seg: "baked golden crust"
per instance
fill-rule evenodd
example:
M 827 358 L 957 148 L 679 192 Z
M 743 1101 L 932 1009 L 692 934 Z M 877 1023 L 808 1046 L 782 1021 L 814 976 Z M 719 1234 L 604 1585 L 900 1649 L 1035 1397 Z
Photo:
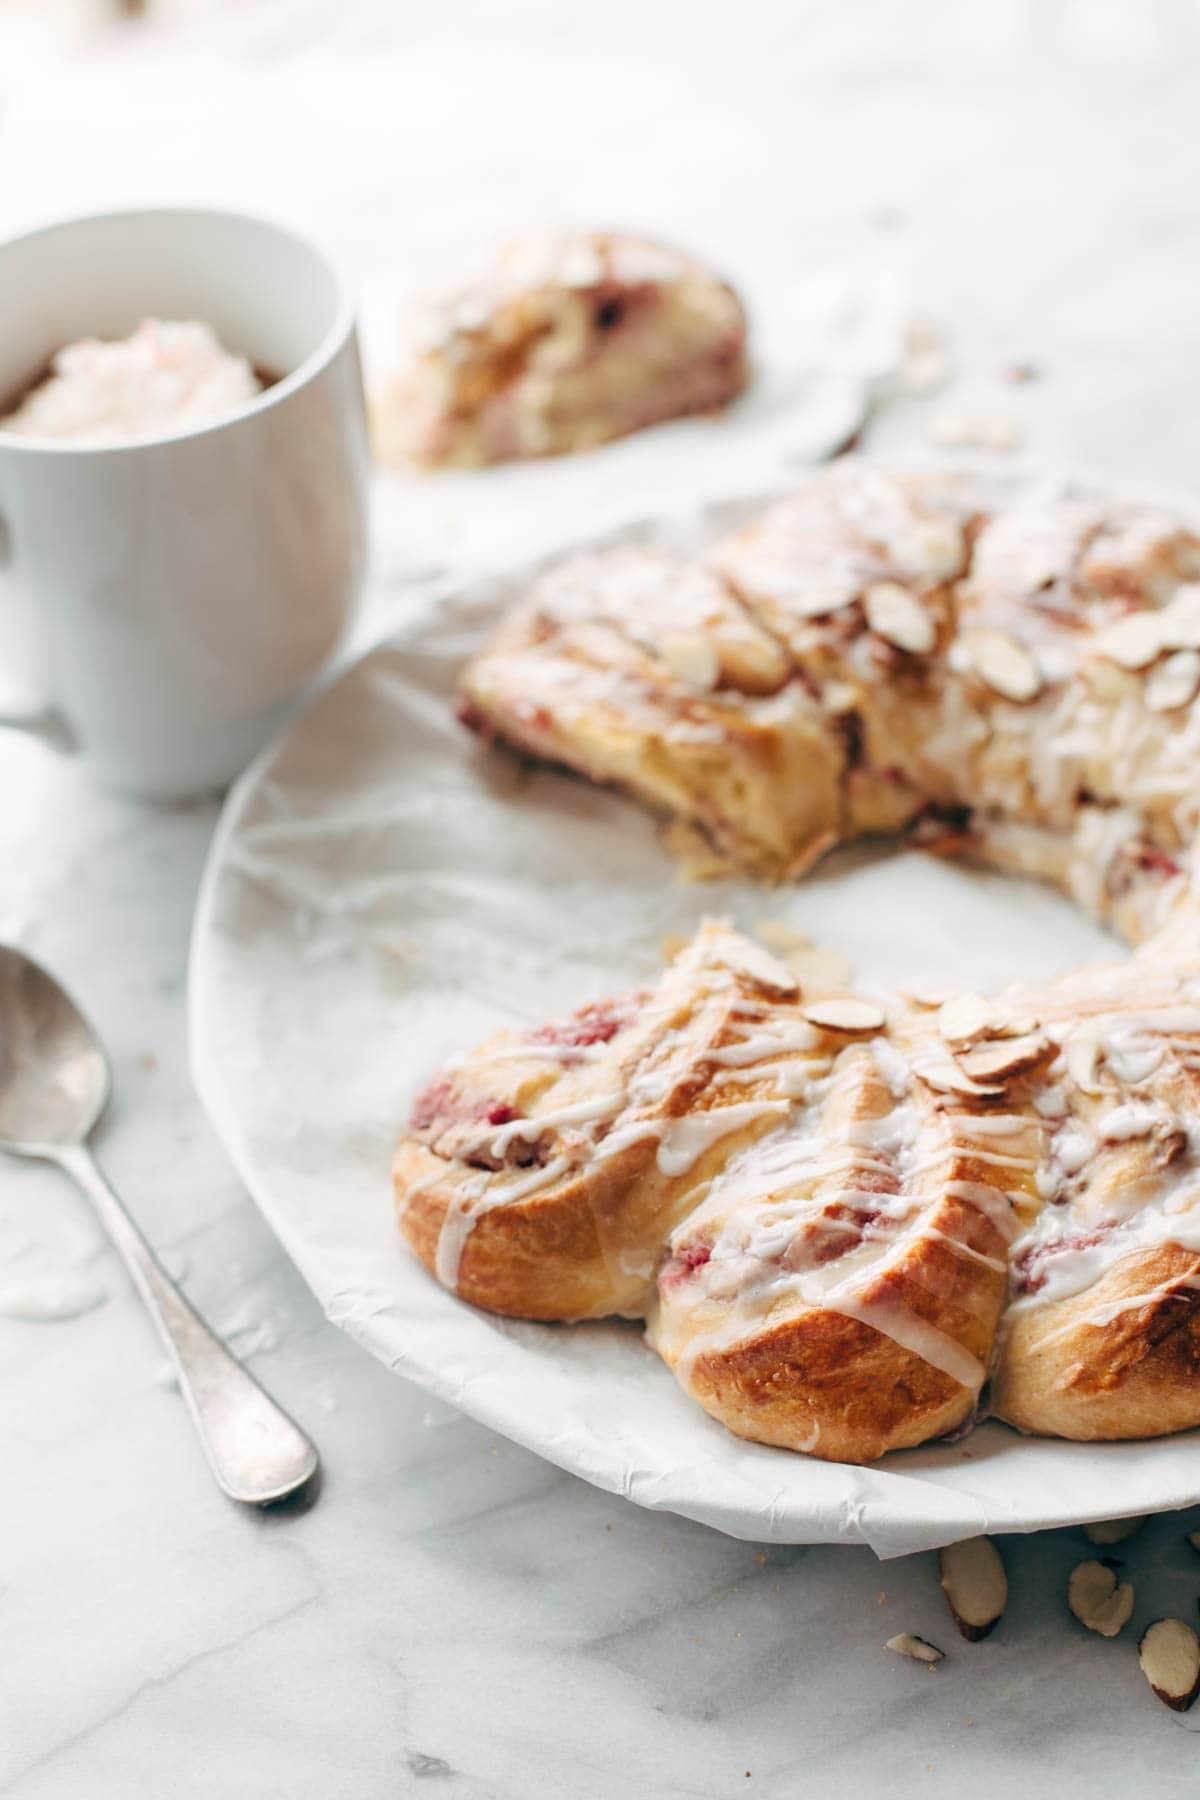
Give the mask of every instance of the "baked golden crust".
M 545 1319 L 646 1315 L 651 1342 L 704 1410 L 743 1437 L 857 1463 L 952 1432 L 974 1417 L 990 1374 L 992 1411 L 1021 1429 L 1081 1438 L 1147 1436 L 1200 1424 L 1200 1155 L 1193 1124 L 1200 1102 L 1200 949 L 1189 926 L 1123 963 L 995 998 L 962 995 L 936 1008 L 912 997 L 884 1004 L 846 994 L 805 994 L 789 968 L 725 927 L 708 925 L 656 987 L 586 1008 L 562 1024 L 492 1041 L 425 1090 L 395 1164 L 401 1227 L 426 1266 L 463 1297 L 501 1312 Z
M 740 1039 L 749 1010 L 766 1031 L 797 987 L 785 968 L 723 927 L 713 925 L 683 950 L 656 990 L 585 1008 L 571 1018 L 520 1039 L 505 1034 L 426 1089 L 414 1106 L 412 1133 L 396 1152 L 394 1178 L 400 1227 L 425 1266 L 462 1296 L 497 1311 L 541 1319 L 645 1315 L 666 1236 L 721 1160 L 777 1122 L 790 1104 L 772 1071 L 747 1081 L 721 1082 L 722 1059 Z M 673 1176 L 669 1146 L 678 1138 L 692 1149 Z
M 1018 507 L 990 517 L 967 484 L 928 476 L 896 475 L 847 459 L 824 470 L 709 552 L 701 568 L 675 561 L 671 580 L 654 577 L 655 552 L 624 551 L 586 561 L 594 611 L 581 604 L 551 629 L 530 630 L 536 599 L 516 611 L 524 633 L 515 657 L 511 622 L 465 673 L 464 692 L 473 722 L 597 780 L 615 781 L 659 811 L 703 830 L 725 859 L 776 878 L 795 873 L 837 840 L 913 826 L 933 848 L 1051 877 L 1096 916 L 1139 940 L 1154 933 L 1190 891 L 1189 850 L 1200 835 L 1200 583 L 1200 539 L 1184 525 L 1142 508 L 1062 504 Z M 736 617 L 774 647 L 770 693 L 716 653 L 716 619 Z M 705 589 L 716 598 L 681 626 L 678 594 Z M 620 591 L 638 596 L 621 617 Z
M 475 285 L 427 304 L 410 321 L 411 344 L 406 362 L 372 400 L 376 450 L 386 464 L 472 468 L 517 457 L 539 457 L 587 449 L 663 420 L 722 409 L 740 392 L 746 380 L 746 318 L 734 290 L 691 257 L 630 234 L 587 232 L 524 238 L 504 247 L 487 275 Z
M 982 1402 L 1017 1428 L 1081 1439 L 1144 1437 L 1200 1424 L 1200 945 L 1196 876 L 1200 813 L 1200 540 L 1184 526 L 1141 509 L 1062 506 L 987 516 L 960 486 L 846 466 L 827 471 L 695 564 L 643 550 L 580 558 L 543 576 L 464 675 L 464 702 L 476 726 L 633 794 L 712 841 L 725 859 L 772 877 L 797 871 L 839 838 L 912 824 L 929 847 L 1051 880 L 1142 949 L 1124 963 L 989 1000 L 967 994 L 934 1009 L 912 995 L 881 1003 L 804 984 L 731 931 L 709 926 L 651 994 L 624 998 L 610 1047 L 577 1070 L 510 1038 L 459 1065 L 439 1106 L 425 1106 L 396 1160 L 402 1225 L 422 1260 L 467 1299 L 527 1317 L 648 1316 L 650 1339 L 698 1404 L 743 1437 L 855 1463 L 965 1425 Z

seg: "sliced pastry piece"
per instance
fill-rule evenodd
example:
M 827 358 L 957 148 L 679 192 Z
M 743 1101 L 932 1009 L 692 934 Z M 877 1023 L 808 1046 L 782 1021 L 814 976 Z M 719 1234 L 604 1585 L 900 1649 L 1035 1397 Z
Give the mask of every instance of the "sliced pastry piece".
M 972 1417 L 986 1376 L 1006 1295 L 1008 1243 L 1037 1212 L 1036 1171 L 1043 1128 L 1029 1101 L 1030 1079 L 1041 1053 L 1025 1049 L 993 1061 L 987 1082 L 967 1076 L 929 1017 L 899 1011 L 879 1035 L 867 1042 L 832 1038 L 833 1068 L 780 1128 L 730 1157 L 701 1204 L 675 1230 L 660 1277 L 650 1336 L 685 1388 L 711 1414 L 741 1436 L 840 1461 L 863 1462 L 950 1432 Z
M 495 1311 L 546 1319 L 644 1314 L 667 1234 L 724 1158 L 779 1122 L 809 1078 L 829 1063 L 823 1039 L 795 1009 L 796 982 L 781 962 L 722 926 L 712 925 L 680 953 L 657 987 L 586 1007 L 565 1021 L 521 1034 L 504 1033 L 441 1075 L 419 1096 L 393 1166 L 400 1227 L 419 1257 L 446 1287 Z M 748 1042 L 762 1052 L 746 1067 Z
M 1041 1001 L 1063 1050 L 1037 1100 L 1049 1133 L 1048 1157 L 1041 1178 L 1047 1203 L 1013 1247 L 1013 1288 L 991 1394 L 994 1412 L 1023 1430 L 1080 1439 L 1142 1438 L 1200 1425 L 1200 1170 L 1196 1126 L 1200 1100 L 1200 961 L 1193 927 L 1190 946 L 1178 941 L 1167 955 L 1155 944 L 1120 969 L 1081 972 L 1062 981 Z
M 746 318 L 734 290 L 694 259 L 658 243 L 620 233 L 580 232 L 525 238 L 503 248 L 489 274 L 460 292 L 426 304 L 411 321 L 408 359 L 374 399 L 374 428 L 378 453 L 386 463 L 473 468 L 513 458 L 545 456 L 586 449 L 661 421 L 723 408 L 741 391 L 746 379 Z
M 841 780 L 846 744 L 772 635 L 754 622 L 717 574 L 649 548 L 619 550 L 574 558 L 543 575 L 462 677 L 462 714 L 473 726 L 597 781 L 617 784 L 663 814 L 700 828 L 717 850 L 740 865 L 774 877 L 798 872 L 836 840 L 841 828 Z

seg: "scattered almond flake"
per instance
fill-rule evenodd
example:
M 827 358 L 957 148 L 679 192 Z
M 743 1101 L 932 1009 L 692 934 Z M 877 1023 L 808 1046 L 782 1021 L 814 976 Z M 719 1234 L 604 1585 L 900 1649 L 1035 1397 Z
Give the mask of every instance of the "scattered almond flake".
M 1147 667 L 1159 657 L 1164 647 L 1159 613 L 1139 612 L 1130 615 L 1107 626 L 1094 637 L 1093 644 L 1097 653 L 1127 669 L 1134 670 Z
M 673 961 L 691 940 L 680 933 L 667 933 L 660 940 L 660 951 L 665 962 Z
M 754 928 L 756 936 L 771 949 L 780 954 L 810 948 L 812 940 L 805 934 L 797 930 L 785 920 L 766 918 L 756 921 Z
M 832 716 L 855 710 L 861 702 L 859 692 L 851 683 L 839 682 L 832 682 L 824 689 L 822 697 L 825 708 Z
M 798 993 L 798 982 L 791 970 L 764 946 L 746 938 L 735 936 L 718 938 L 712 945 L 712 953 L 725 967 L 773 993 L 785 996 L 792 996 Z
M 1038 695 L 1043 685 L 1042 676 L 1030 651 L 1014 638 L 1002 633 L 985 632 L 974 635 L 968 642 L 972 666 L 981 679 L 1004 697 L 1019 703 L 1029 702 Z
M 970 1097 L 991 1098 L 1004 1093 L 1001 1085 L 978 1083 L 967 1075 L 946 1051 L 939 1052 L 926 1052 L 913 1058 L 913 1071 L 926 1085 L 937 1092 L 954 1093 Z
M 1010 416 L 1002 414 L 993 414 L 979 420 L 977 425 L 978 439 L 982 447 L 998 451 L 1008 451 L 1017 447 L 1021 441 L 1021 431 L 1016 421 Z
M 1200 585 L 1189 584 L 1179 588 L 1167 606 L 1157 615 L 1161 623 L 1161 642 L 1166 649 L 1200 649 Z
M 824 1029 L 853 1035 L 874 1033 L 884 1028 L 886 1020 L 883 1008 L 876 1003 L 856 996 L 828 996 L 814 1000 L 803 1007 L 804 1016 L 813 1024 Z
M 1190 1708 L 1200 1690 L 1200 1640 L 1193 1629 L 1181 1619 L 1167 1618 L 1158 1620 L 1148 1627 L 1139 1644 L 1139 1663 L 1148 1682 L 1157 1697 L 1173 1710 L 1182 1712 Z
M 865 615 L 870 629 L 898 649 L 912 654 L 923 655 L 932 650 L 937 639 L 933 620 L 927 609 L 917 597 L 898 583 L 887 581 L 874 584 L 867 589 L 864 600 Z
M 811 998 L 844 992 L 853 977 L 853 967 L 849 960 L 837 952 L 821 945 L 789 952 L 784 959 L 796 978 L 804 995 Z
M 1004 1562 L 990 1537 L 978 1536 L 943 1547 L 938 1553 L 940 1581 L 956 1625 L 968 1640 L 977 1641 L 988 1635 L 998 1622 L 1007 1604 L 1008 1586 Z
M 967 1094 L 975 1100 L 992 1100 L 1005 1089 L 992 1082 L 973 1082 L 971 1075 L 965 1075 L 947 1049 L 927 1049 L 912 1059 L 912 1072 L 938 1094 Z
M 978 1044 L 959 1057 L 960 1065 L 970 1078 L 984 1083 L 1012 1078 L 1037 1066 L 1053 1049 L 1049 1039 L 1039 1033 L 1023 1037 L 1005 1038 Z
M 1184 649 L 1175 652 L 1151 672 L 1146 682 L 1145 695 L 1148 706 L 1156 712 L 1172 711 L 1187 705 L 1194 699 L 1200 683 L 1200 653 L 1194 649 Z
M 962 448 L 971 447 L 976 443 L 974 422 L 969 415 L 949 412 L 938 412 L 931 417 L 927 425 L 927 435 L 932 442 L 946 448 Z
M 906 335 L 907 349 L 914 354 L 942 349 L 944 342 L 943 335 L 933 322 L 917 315 L 908 324 Z
M 669 633 L 662 641 L 662 656 L 672 674 L 684 683 L 701 691 L 708 692 L 715 688 L 720 676 L 720 660 L 711 639 L 698 632 Z
M 1186 1534 L 1186 1540 L 1192 1550 L 1200 1556 L 1200 1531 L 1193 1531 Z
M 893 541 L 892 548 L 897 565 L 908 575 L 931 581 L 942 581 L 960 573 L 963 568 L 966 554 L 963 532 L 957 523 L 947 518 L 925 518 L 917 521 Z
M 1094 1521 L 1084 1525 L 1081 1529 L 1089 1541 L 1099 1546 L 1109 1546 L 1125 1540 L 1133 1535 L 1144 1526 L 1148 1515 L 1134 1515 L 1122 1519 Z
M 949 359 L 944 352 L 938 349 L 928 349 L 911 353 L 902 363 L 898 376 L 898 384 L 901 391 L 907 395 L 917 397 L 929 394 L 944 386 L 950 371 Z
M 944 1653 L 926 1640 L 909 1633 L 900 1633 L 885 1642 L 884 1649 L 926 1664 L 932 1665 L 944 1659 Z
M 957 995 L 943 1004 L 938 1012 L 938 1028 L 942 1037 L 952 1043 L 968 1043 L 994 1030 L 997 1023 L 997 1015 L 991 1003 L 977 994 L 968 993 Z
M 942 412 L 935 415 L 929 422 L 927 430 L 931 440 L 944 447 L 1009 451 L 1017 447 L 1021 440 L 1020 427 L 1009 415 Z
M 1115 1637 L 1129 1621 L 1134 1607 L 1134 1588 L 1130 1582 L 1118 1584 L 1115 1573 L 1102 1562 L 1088 1561 L 1078 1565 L 1071 1573 L 1068 1583 L 1067 1596 L 1069 1610 L 1088 1629 L 1106 1638 Z
M 1014 385 L 1026 385 L 1037 381 L 1040 377 L 1038 366 L 1030 362 L 1018 362 L 1009 366 L 1004 372 L 1004 379 Z

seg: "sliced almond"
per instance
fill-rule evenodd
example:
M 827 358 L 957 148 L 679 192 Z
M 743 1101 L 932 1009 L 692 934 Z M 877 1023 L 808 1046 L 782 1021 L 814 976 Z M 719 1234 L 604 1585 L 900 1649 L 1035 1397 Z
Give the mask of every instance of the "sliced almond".
M 1145 695 L 1147 705 L 1156 712 L 1173 711 L 1190 704 L 1200 687 L 1200 652 L 1194 649 L 1184 649 L 1176 652 L 1152 670 L 1146 682 Z
M 1146 1523 L 1147 1515 L 1136 1515 L 1125 1518 L 1103 1521 L 1096 1521 L 1086 1524 L 1081 1529 L 1090 1542 L 1100 1546 L 1108 1546 L 1121 1542 L 1135 1534 Z
M 1129 1582 L 1119 1584 L 1113 1571 L 1097 1560 L 1080 1563 L 1072 1572 L 1068 1580 L 1067 1598 L 1070 1611 L 1087 1628 L 1104 1637 L 1115 1637 L 1129 1621 L 1134 1607 L 1134 1588 Z
M 964 1071 L 947 1052 L 926 1051 L 913 1058 L 913 1072 L 929 1087 L 937 1092 L 952 1093 L 974 1098 L 990 1098 L 1003 1094 L 1003 1085 L 977 1082 Z
M 969 641 L 969 652 L 972 665 L 981 679 L 1003 697 L 1021 703 L 1030 701 L 1038 695 L 1043 685 L 1042 676 L 1029 650 L 1017 640 L 1004 633 L 979 633 Z
M 938 1028 L 941 1035 L 947 1042 L 958 1044 L 969 1043 L 992 1031 L 997 1021 L 994 1008 L 981 996 L 971 993 L 958 995 L 943 1004 L 938 1013 Z
M 844 993 L 853 976 L 853 966 L 849 960 L 835 951 L 822 946 L 814 946 L 789 952 L 784 959 L 798 980 L 802 993 L 813 998 L 821 996 Z
M 1157 615 L 1161 623 L 1161 641 L 1165 649 L 1200 649 L 1200 585 L 1189 584 L 1179 588 L 1170 603 Z
M 944 1653 L 926 1640 L 909 1633 L 900 1633 L 885 1642 L 884 1649 L 930 1665 L 935 1664 L 944 1658 Z
M 763 946 L 740 936 L 718 938 L 712 945 L 713 957 L 735 974 L 741 975 L 769 992 L 784 996 L 795 996 L 799 990 L 796 977 L 786 965 Z
M 884 1028 L 886 1017 L 883 1008 L 874 1002 L 854 996 L 830 996 L 813 1000 L 803 1008 L 804 1016 L 813 1024 L 825 1030 L 852 1035 L 872 1034 Z
M 1121 619 L 1103 629 L 1094 639 L 1094 648 L 1102 656 L 1126 669 L 1139 669 L 1147 667 L 1159 657 L 1164 647 L 1159 614 L 1154 612 L 1138 612 Z
M 1200 1531 L 1194 1531 L 1186 1534 L 1186 1540 L 1192 1550 L 1198 1555 L 1200 1555 Z
M 675 632 L 666 636 L 661 643 L 662 658 L 673 675 L 688 686 L 703 692 L 709 692 L 717 686 L 721 671 L 718 653 L 711 639 L 698 632 Z
M 1139 1662 L 1146 1679 L 1157 1697 L 1173 1710 L 1183 1712 L 1190 1708 L 1200 1691 L 1200 1641 L 1191 1626 L 1176 1618 L 1165 1618 L 1156 1621 L 1147 1628 L 1139 1644 Z
M 894 582 L 879 582 L 868 588 L 864 597 L 864 607 L 868 625 L 875 634 L 902 651 L 923 656 L 933 649 L 936 639 L 936 629 L 932 617 L 921 601 L 907 589 Z
M 1010 1079 L 1035 1067 L 1053 1052 L 1054 1047 L 1046 1037 L 1039 1033 L 1021 1037 L 1003 1038 L 977 1044 L 959 1057 L 959 1065 L 972 1080 L 985 1083 Z
M 1000 1619 L 1007 1603 L 1008 1587 L 1004 1564 L 994 1542 L 984 1535 L 950 1544 L 939 1551 L 940 1581 L 956 1624 L 965 1638 L 976 1641 L 988 1635 Z

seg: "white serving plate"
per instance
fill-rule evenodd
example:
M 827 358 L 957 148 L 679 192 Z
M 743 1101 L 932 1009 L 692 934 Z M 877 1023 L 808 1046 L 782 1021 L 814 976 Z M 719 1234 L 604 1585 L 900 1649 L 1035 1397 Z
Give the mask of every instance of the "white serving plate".
M 834 1465 L 735 1439 L 688 1400 L 630 1323 L 548 1326 L 493 1318 L 441 1290 L 408 1253 L 392 1223 L 388 1166 L 413 1091 L 443 1061 L 507 1022 L 542 1020 L 655 972 L 664 936 L 688 932 L 707 914 L 780 919 L 850 955 L 867 990 L 923 976 L 985 989 L 1117 953 L 1111 941 L 1054 895 L 1026 884 L 959 870 L 918 854 L 842 853 L 801 886 L 768 892 L 741 881 L 694 887 L 677 881 L 650 819 L 618 797 L 481 747 L 452 717 L 456 670 L 532 572 L 527 568 L 470 585 L 435 605 L 344 674 L 249 771 L 229 798 L 202 886 L 191 957 L 193 1070 L 202 1096 L 247 1186 L 332 1320 L 397 1372 L 566 1469 L 648 1507 L 672 1510 L 744 1538 L 782 1542 L 867 1542 L 884 1556 L 927 1548 L 981 1531 L 1017 1531 L 1186 1505 L 1200 1496 L 1200 1432 L 1144 1444 L 1080 1445 L 1026 1438 L 993 1421 L 961 1440 L 894 1455 L 870 1470 Z M 706 504 L 607 536 L 695 547 L 748 511 L 744 501 Z

